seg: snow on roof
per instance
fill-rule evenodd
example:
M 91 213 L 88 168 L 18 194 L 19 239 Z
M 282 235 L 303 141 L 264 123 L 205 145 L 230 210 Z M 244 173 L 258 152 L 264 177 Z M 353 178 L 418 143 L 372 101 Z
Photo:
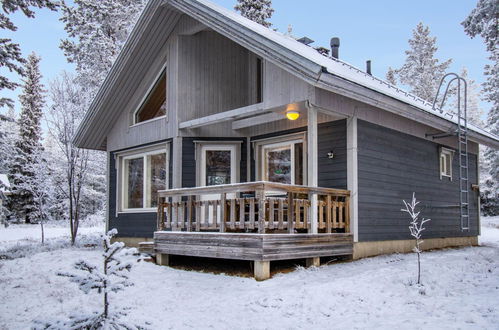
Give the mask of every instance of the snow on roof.
M 2 183 L 2 185 L 0 187 L 0 191 L 5 193 L 8 190 L 5 188 L 10 188 L 10 182 L 6 174 L 0 174 L 0 183 Z
M 217 12 L 233 21 L 274 42 L 288 49 L 296 54 L 309 60 L 326 69 L 328 74 L 332 74 L 396 99 L 451 122 L 457 124 L 457 116 L 450 113 L 442 112 L 438 109 L 433 109 L 433 104 L 407 92 L 383 80 L 368 74 L 362 70 L 344 61 L 324 56 L 311 47 L 299 42 L 292 37 L 265 27 L 242 16 L 235 12 L 205 0 L 194 0 L 197 2 Z M 476 132 L 493 139 L 499 141 L 499 137 L 475 125 L 468 123 L 468 128 Z

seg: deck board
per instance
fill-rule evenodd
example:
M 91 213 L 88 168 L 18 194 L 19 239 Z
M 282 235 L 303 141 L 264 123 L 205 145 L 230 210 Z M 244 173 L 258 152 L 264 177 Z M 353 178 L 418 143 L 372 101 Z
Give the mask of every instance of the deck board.
M 214 258 L 265 261 L 307 258 L 329 256 L 352 255 L 353 251 L 353 238 L 351 234 L 339 233 L 311 234 L 257 234 L 202 232 L 175 232 L 159 231 L 154 233 L 154 249 L 155 253 Z

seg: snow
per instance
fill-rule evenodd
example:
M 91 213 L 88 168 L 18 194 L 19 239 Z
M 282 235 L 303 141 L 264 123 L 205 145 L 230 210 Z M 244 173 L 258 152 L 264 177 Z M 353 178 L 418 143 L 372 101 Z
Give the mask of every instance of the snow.
M 10 183 L 6 174 L 0 174 L 0 191 L 2 192 L 6 192 L 6 189 L 4 188 L 10 188 Z M 5 185 L 3 186 L 3 188 L 1 184 Z
M 286 48 L 294 53 L 315 63 L 326 69 L 328 73 L 333 74 L 376 91 L 414 106 L 419 109 L 454 123 L 457 123 L 457 116 L 450 113 L 445 113 L 433 109 L 432 103 L 426 101 L 403 90 L 385 81 L 370 75 L 358 68 L 344 61 L 323 56 L 313 48 L 305 45 L 297 41 L 293 38 L 254 22 L 234 12 L 206 0 L 195 0 L 195 1 L 246 28 L 279 45 Z M 468 123 L 469 129 L 495 140 L 499 142 L 499 137 L 475 125 Z
M 481 246 L 428 252 L 422 254 L 422 287 L 415 285 L 416 261 L 414 254 L 396 254 L 343 263 L 337 263 L 309 269 L 299 268 L 290 273 L 274 275 L 269 281 L 257 282 L 250 278 L 189 271 L 160 266 L 145 262 L 135 262 L 129 278 L 135 284 L 121 293 L 111 295 L 111 311 L 125 307 L 131 307 L 127 319 L 130 323 L 147 324 L 152 329 L 214 328 L 219 329 L 247 328 L 254 329 L 279 328 L 394 328 L 412 329 L 429 328 L 450 329 L 461 328 L 494 329 L 499 323 L 499 217 L 483 219 Z M 0 261 L 0 325 L 0 329 L 25 329 L 31 326 L 33 320 L 61 319 L 75 312 L 90 313 L 101 308 L 102 298 L 96 293 L 82 294 L 76 285 L 55 273 L 72 271 L 74 261 L 82 259 L 99 266 L 102 262 L 101 247 L 86 247 L 83 241 L 81 247 L 67 247 L 33 254 L 26 257 Z M 54 239 L 58 230 L 49 226 L 46 233 Z M 0 247 L 11 238 L 2 234 Z M 24 228 L 14 227 L 10 233 L 17 233 Z

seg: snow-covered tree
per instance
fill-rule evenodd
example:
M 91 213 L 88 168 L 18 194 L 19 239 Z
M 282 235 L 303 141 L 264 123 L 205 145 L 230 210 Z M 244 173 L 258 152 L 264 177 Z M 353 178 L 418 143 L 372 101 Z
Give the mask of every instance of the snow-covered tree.
M 33 174 L 25 177 L 24 177 L 20 184 L 20 188 L 24 191 L 28 192 L 32 197 L 31 211 L 28 215 L 30 223 L 38 222 L 41 227 L 41 241 L 44 245 L 44 223 L 49 216 L 49 205 L 51 205 L 52 199 L 54 197 L 53 190 L 53 186 L 51 180 L 51 173 L 48 162 L 44 155 L 44 151 L 41 146 L 34 150 L 31 156 L 31 162 L 25 164 L 24 168 L 25 172 Z
M 422 237 L 422 233 L 425 229 L 424 224 L 432 219 L 419 218 L 420 212 L 415 209 L 420 202 L 416 200 L 414 192 L 410 203 L 407 203 L 404 199 L 403 201 L 405 208 L 400 211 L 408 213 L 411 218 L 409 228 L 411 236 L 415 239 L 415 246 L 412 250 L 417 254 L 418 268 L 417 284 L 421 284 L 421 272 L 420 259 L 422 251 L 421 249 L 421 245 L 423 242 Z
M 63 0 L 61 5 L 62 15 L 61 21 L 64 22 L 68 38 L 63 40 L 60 46 L 69 62 L 75 63 L 79 81 L 89 99 L 93 98 L 98 88 L 105 78 L 144 6 L 146 0 L 74 0 L 74 6 Z
M 499 49 L 498 45 L 499 29 L 499 22 L 498 18 L 499 6 L 496 0 L 478 0 L 476 6 L 462 23 L 465 31 L 472 38 L 478 36 L 482 37 L 489 53 L 489 57 L 490 63 L 485 66 L 484 73 L 487 79 L 483 84 L 484 99 L 489 102 L 492 106 L 487 115 L 487 128 L 494 134 L 499 135 Z M 488 175 L 482 177 L 484 184 L 481 188 L 481 194 L 482 206 L 485 213 L 489 215 L 499 215 L 499 151 L 487 147 L 484 153 L 485 165 L 488 169 Z
M 467 68 L 463 67 L 460 73 L 460 77 L 462 77 L 467 83 L 467 119 L 469 123 L 476 125 L 480 127 L 484 127 L 484 123 L 482 117 L 484 113 L 480 105 L 480 90 L 475 81 L 468 76 L 468 72 Z M 451 102 L 449 102 L 449 111 L 453 113 L 457 114 L 457 93 L 451 97 Z M 463 105 L 464 99 L 464 86 L 461 86 L 462 91 L 461 96 L 461 109 L 464 109 Z
M 237 5 L 233 8 L 237 11 L 243 16 L 266 27 L 270 27 L 271 23 L 267 20 L 271 18 L 274 11 L 271 0 L 237 0 Z
M 386 81 L 391 84 L 395 86 L 397 84 L 396 79 L 396 72 L 393 68 L 389 67 L 387 72 L 386 75 Z
M 13 163 L 15 152 L 15 147 L 18 136 L 18 128 L 15 113 L 13 108 L 9 108 L 6 116 L 0 114 L 0 174 L 6 174 L 11 171 L 11 167 Z
M 71 315 L 69 320 L 65 321 L 45 322 L 40 322 L 35 325 L 35 329 L 141 329 L 141 326 L 130 324 L 122 318 L 126 315 L 126 310 L 110 311 L 110 305 L 109 294 L 123 291 L 126 287 L 134 285 L 128 278 L 128 274 L 132 267 L 130 255 L 137 253 L 136 249 L 124 249 L 124 243 L 120 242 L 111 243 L 111 238 L 117 234 L 117 230 L 112 228 L 103 238 L 104 251 L 103 255 L 103 267 L 95 266 L 84 260 L 80 260 L 75 263 L 74 267 L 78 272 L 75 273 L 65 272 L 58 273 L 57 275 L 69 278 L 71 282 L 76 283 L 81 291 L 88 295 L 89 292 L 96 291 L 102 295 L 103 303 L 103 308 L 102 312 L 96 312 L 89 315 L 83 315 L 79 314 Z
M 55 1 L 45 0 L 2 0 L 1 3 L 2 12 L 0 12 L 0 30 L 5 30 L 15 31 L 18 29 L 9 18 L 8 15 L 17 11 L 21 11 L 26 17 L 33 18 L 35 13 L 29 7 L 41 8 L 46 7 L 52 10 L 56 9 L 57 5 Z M 0 68 L 5 67 L 11 72 L 15 72 L 20 75 L 23 76 L 23 65 L 26 60 L 22 57 L 21 50 L 18 44 L 7 38 L 0 38 Z M 7 89 L 14 90 L 18 85 L 18 84 L 8 79 L 7 77 L 0 75 L 0 91 L 3 89 Z M 13 100 L 4 97 L 0 97 L 0 107 L 8 106 L 9 107 L 13 107 Z
M 59 159 L 54 159 L 55 167 L 58 172 L 55 176 L 57 190 L 64 196 L 67 201 L 68 209 L 67 213 L 69 219 L 72 243 L 74 244 L 77 236 L 81 215 L 81 203 L 83 191 L 89 169 L 88 164 L 90 151 L 78 148 L 73 142 L 78 126 L 82 120 L 86 110 L 85 96 L 80 85 L 75 82 L 76 78 L 70 74 L 64 72 L 61 77 L 52 81 L 50 90 L 52 105 L 48 112 L 48 119 L 49 133 L 57 145 Z
M 32 217 L 31 213 L 35 212 L 33 192 L 26 189 L 26 184 L 28 177 L 34 176 L 31 165 L 35 164 L 34 153 L 41 148 L 41 122 L 44 104 L 44 90 L 41 81 L 42 77 L 39 68 L 40 59 L 34 52 L 28 56 L 28 58 L 25 69 L 25 77 L 23 81 L 23 89 L 22 93 L 19 97 L 22 108 L 19 123 L 19 138 L 16 144 L 16 153 L 14 162 L 11 168 L 10 177 L 12 186 L 11 191 L 12 194 L 9 199 L 9 207 L 16 215 L 18 219 L 24 218 L 27 223 Z
M 429 102 L 433 102 L 435 96 L 441 79 L 452 61 L 451 59 L 441 62 L 434 56 L 437 50 L 436 41 L 436 37 L 431 37 L 429 27 L 420 22 L 413 31 L 413 37 L 409 41 L 410 49 L 405 51 L 406 57 L 405 62 L 402 67 L 396 70 L 396 76 L 401 83 L 409 87 L 411 93 Z

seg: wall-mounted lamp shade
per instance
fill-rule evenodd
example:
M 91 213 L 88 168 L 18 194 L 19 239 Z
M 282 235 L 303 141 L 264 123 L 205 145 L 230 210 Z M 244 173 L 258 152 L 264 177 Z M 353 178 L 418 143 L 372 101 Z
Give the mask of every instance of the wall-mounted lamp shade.
M 286 112 L 286 115 L 287 119 L 292 120 L 297 120 L 299 118 L 300 114 L 298 111 L 292 110 L 290 110 Z

